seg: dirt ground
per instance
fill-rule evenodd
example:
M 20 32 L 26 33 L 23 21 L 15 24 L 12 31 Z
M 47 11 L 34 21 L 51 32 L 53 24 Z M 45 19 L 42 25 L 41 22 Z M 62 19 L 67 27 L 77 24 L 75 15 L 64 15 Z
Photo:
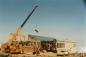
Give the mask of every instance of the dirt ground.
M 10 54 L 9 56 L 1 55 L 0 56 L 1 57 L 86 57 L 86 52 L 85 54 L 79 53 L 69 55 L 57 56 L 57 54 L 52 52 L 43 52 L 45 53 L 40 53 L 38 56 L 36 55 L 24 54 Z M 0 53 L 1 53 L 1 52 L 0 51 Z
M 57 54 L 55 53 L 50 52 L 48 53 L 44 53 L 39 56 L 36 57 L 86 57 L 86 55 L 78 54 L 73 54 L 69 55 L 57 56 Z
M 42 55 L 38 57 L 86 57 L 86 55 L 76 54 L 69 55 L 57 56 L 58 55 L 51 53 L 47 53 L 49 54 Z
M 86 57 L 85 55 L 77 54 L 69 55 L 57 56 L 57 54 L 55 53 L 49 52 L 47 53 L 39 53 L 41 54 L 37 56 L 35 55 L 29 55 L 21 54 L 21 55 L 9 56 L 10 57 Z

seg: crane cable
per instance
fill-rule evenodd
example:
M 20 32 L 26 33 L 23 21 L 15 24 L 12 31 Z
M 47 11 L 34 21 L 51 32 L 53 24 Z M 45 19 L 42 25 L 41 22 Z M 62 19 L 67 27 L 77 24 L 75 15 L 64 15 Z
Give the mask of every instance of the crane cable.
M 36 5 L 39 6 L 41 2 L 41 0 L 39 0 L 32 5 Z M 39 33 L 39 31 L 37 27 L 39 26 L 36 24 L 36 28 L 33 30 L 37 33 Z

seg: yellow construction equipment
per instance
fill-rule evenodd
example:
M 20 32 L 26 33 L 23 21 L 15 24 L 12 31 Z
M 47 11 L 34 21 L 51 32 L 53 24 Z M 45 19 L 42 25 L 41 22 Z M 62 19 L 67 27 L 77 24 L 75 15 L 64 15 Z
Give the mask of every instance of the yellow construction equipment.
M 15 54 L 22 53 L 28 53 L 32 52 L 34 54 L 39 52 L 39 48 L 38 48 L 36 43 L 41 43 L 38 41 L 30 40 L 24 41 L 20 41 L 16 40 L 18 36 L 24 37 L 23 36 L 25 35 L 21 34 L 22 27 L 23 28 L 27 21 L 33 13 L 38 6 L 36 5 L 31 12 L 24 21 L 21 25 L 17 30 L 16 33 L 11 33 L 10 36 L 10 40 L 7 42 L 3 44 L 2 43 L 2 47 L 1 50 L 6 53 L 14 53 L 12 54 L 17 53 Z M 30 37 L 31 37 L 31 36 L 30 35 Z

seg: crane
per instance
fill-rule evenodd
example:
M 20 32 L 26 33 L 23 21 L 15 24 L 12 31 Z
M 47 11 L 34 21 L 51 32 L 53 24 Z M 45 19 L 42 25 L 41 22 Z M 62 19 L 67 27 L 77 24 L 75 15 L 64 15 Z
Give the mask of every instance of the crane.
M 16 46 L 13 46 L 11 44 L 15 43 L 13 41 L 16 40 L 17 36 L 23 36 L 20 34 L 21 33 L 21 31 L 24 26 L 29 19 L 33 13 L 36 10 L 37 7 L 39 7 L 36 5 L 24 21 L 17 30 L 15 34 L 12 34 L 11 40 L 9 41 L 9 45 L 11 50 L 15 50 L 16 49 L 16 51 L 22 53 L 22 51 L 21 52 L 20 51 L 18 51 L 19 49 L 18 50 Z M 19 45 L 19 43 L 16 44 Z M 15 52 L 15 51 L 12 51 L 12 52 Z M 15 48 L 13 49 L 13 48 Z M 22 49 L 21 50 L 22 50 Z
M 17 30 L 15 34 L 11 33 L 10 36 L 11 39 L 7 42 L 3 44 L 2 45 L 2 51 L 6 52 L 10 52 L 11 50 L 15 50 L 16 46 L 12 46 L 12 45 L 14 42 L 12 41 L 16 40 L 17 36 L 19 36 L 20 33 L 22 29 L 31 16 L 38 6 L 36 5 L 32 10 L 30 13 L 24 21 Z M 17 50 L 18 50 L 18 49 L 17 48 Z
M 21 25 L 17 30 L 13 38 L 15 38 L 11 40 L 15 40 L 14 39 L 16 40 L 16 36 L 18 36 L 24 26 L 31 16 L 38 6 L 36 5 L 27 17 Z

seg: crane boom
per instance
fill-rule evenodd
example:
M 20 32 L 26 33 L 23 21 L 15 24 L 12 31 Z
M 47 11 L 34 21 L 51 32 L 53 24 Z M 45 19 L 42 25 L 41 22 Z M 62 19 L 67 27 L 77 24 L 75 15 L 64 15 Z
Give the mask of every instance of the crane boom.
M 30 17 L 38 6 L 36 5 L 27 17 L 18 29 L 16 33 L 17 35 L 19 33 L 26 23 L 29 19 Z
M 32 14 L 38 6 L 35 6 L 34 8 L 24 21 L 21 26 L 22 29 L 23 27 Z

